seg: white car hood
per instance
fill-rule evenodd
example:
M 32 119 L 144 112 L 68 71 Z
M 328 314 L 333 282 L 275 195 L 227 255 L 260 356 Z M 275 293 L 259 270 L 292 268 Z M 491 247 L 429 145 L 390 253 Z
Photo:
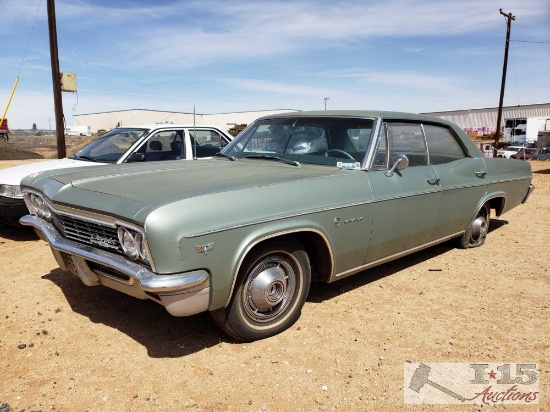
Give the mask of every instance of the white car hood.
M 16 185 L 20 185 L 21 179 L 32 173 L 55 169 L 62 169 L 76 167 L 103 165 L 106 163 L 99 163 L 88 161 L 84 161 L 66 158 L 42 162 L 36 162 L 22 165 L 0 170 L 0 184 Z

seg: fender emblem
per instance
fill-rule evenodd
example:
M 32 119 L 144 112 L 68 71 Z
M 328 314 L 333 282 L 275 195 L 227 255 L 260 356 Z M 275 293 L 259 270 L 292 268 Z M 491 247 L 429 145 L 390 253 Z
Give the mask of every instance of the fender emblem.
M 363 219 L 362 215 L 361 217 L 351 218 L 343 220 L 342 220 L 338 217 L 334 218 L 334 223 L 335 227 L 338 227 L 343 224 L 348 224 L 350 223 L 361 222 Z
M 209 243 L 209 244 L 201 246 L 196 246 L 195 248 L 198 253 L 204 253 L 205 257 L 207 254 L 207 253 L 213 249 L 213 243 Z

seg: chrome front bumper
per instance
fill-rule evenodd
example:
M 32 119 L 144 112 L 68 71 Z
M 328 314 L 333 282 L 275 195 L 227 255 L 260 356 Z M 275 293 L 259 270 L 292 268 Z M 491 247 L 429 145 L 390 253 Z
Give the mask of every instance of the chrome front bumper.
M 140 299 L 149 299 L 161 304 L 174 316 L 187 316 L 206 311 L 209 305 L 209 274 L 203 270 L 199 270 L 172 275 L 160 275 L 122 256 L 89 246 L 80 244 L 63 238 L 51 224 L 33 215 L 27 215 L 20 219 L 20 224 L 34 227 L 41 239 L 49 243 L 57 262 L 62 269 L 70 272 L 80 278 L 83 283 L 88 286 L 102 285 Z

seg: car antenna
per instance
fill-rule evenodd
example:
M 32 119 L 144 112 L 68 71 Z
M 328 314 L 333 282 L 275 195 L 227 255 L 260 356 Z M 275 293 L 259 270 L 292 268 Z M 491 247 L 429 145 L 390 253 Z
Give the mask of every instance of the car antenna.
M 195 104 L 193 107 L 193 159 L 195 160 L 197 159 L 196 154 L 197 137 L 196 132 L 195 113 Z

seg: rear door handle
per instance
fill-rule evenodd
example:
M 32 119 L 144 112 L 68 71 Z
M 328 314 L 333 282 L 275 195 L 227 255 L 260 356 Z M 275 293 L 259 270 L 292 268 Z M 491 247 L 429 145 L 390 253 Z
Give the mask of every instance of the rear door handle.
M 431 178 L 433 179 L 429 179 L 426 181 L 430 184 L 434 185 L 439 184 L 440 180 L 440 178 Z
M 486 177 L 485 176 L 487 173 L 487 171 L 477 171 L 479 172 L 475 172 L 476 176 L 480 178 Z

